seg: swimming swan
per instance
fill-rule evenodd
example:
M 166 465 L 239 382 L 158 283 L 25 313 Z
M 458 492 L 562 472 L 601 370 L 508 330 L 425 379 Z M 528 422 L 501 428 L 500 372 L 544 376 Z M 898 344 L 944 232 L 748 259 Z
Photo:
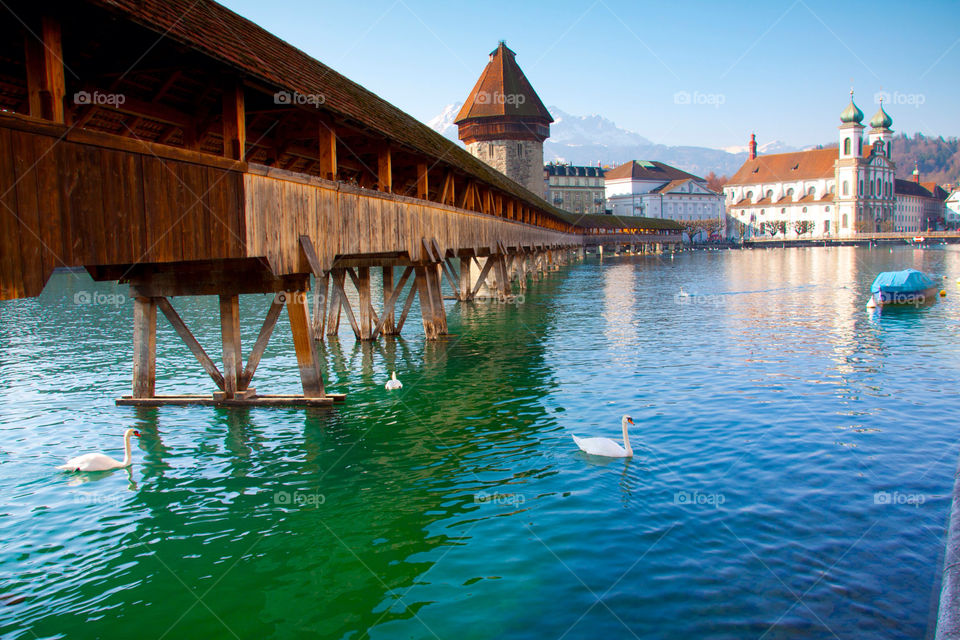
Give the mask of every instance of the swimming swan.
M 632 457 L 633 451 L 630 445 L 628 435 L 628 424 L 633 425 L 634 423 L 630 416 L 626 415 L 622 418 L 623 441 L 624 445 L 622 448 L 615 440 L 600 437 L 596 438 L 579 438 L 575 435 L 572 435 L 574 441 L 580 449 L 586 453 L 599 456 L 623 458 L 628 457 Z
M 401 389 L 403 385 L 401 381 L 396 378 L 396 373 L 392 371 L 391 379 L 386 382 L 385 387 L 386 390 L 394 390 Z
M 121 462 L 102 453 L 88 453 L 73 458 L 57 468 L 62 470 L 69 471 L 92 472 L 109 470 L 128 467 L 132 464 L 131 441 L 132 436 L 140 437 L 140 432 L 131 428 L 124 431 L 124 458 Z

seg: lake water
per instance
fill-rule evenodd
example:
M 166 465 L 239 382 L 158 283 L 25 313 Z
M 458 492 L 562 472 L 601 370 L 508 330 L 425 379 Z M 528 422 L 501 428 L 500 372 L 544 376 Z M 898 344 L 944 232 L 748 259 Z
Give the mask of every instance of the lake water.
M 450 340 L 425 344 L 415 306 L 402 339 L 356 345 L 345 320 L 342 338 L 323 348 L 328 388 L 349 396 L 334 409 L 116 408 L 112 400 L 130 391 L 132 305 L 123 286 L 95 284 L 84 274 L 56 274 L 40 298 L 0 303 L 0 637 L 7 638 L 563 638 L 918 638 L 931 634 L 950 493 L 960 445 L 956 383 L 960 373 L 960 247 L 926 248 L 817 248 L 685 253 L 672 259 L 648 257 L 590 258 L 531 285 L 513 305 L 448 303 Z M 909 266 L 944 276 L 948 296 L 929 307 L 871 314 L 863 307 L 876 272 Z M 209 392 L 213 385 L 161 316 L 158 339 L 158 393 Z M 298 392 L 299 380 L 285 313 L 253 382 L 262 393 Z M 53 469 L 65 459 L 90 450 L 122 455 L 120 436 L 128 426 L 141 430 L 133 468 L 81 479 Z M 634 459 L 601 461 L 579 454 L 570 435 L 618 437 L 624 413 L 632 414 Z M 215 299 L 175 299 L 173 303 L 209 353 L 219 354 Z M 253 343 L 270 298 L 250 295 L 241 299 L 244 349 Z M 405 388 L 390 395 L 381 386 L 394 368 Z

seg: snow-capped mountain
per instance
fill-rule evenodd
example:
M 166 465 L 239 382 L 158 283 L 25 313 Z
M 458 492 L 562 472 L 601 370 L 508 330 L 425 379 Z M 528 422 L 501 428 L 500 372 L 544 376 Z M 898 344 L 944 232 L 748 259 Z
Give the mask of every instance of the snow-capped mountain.
M 797 151 L 798 149 L 790 146 L 778 140 L 774 140 L 769 142 L 758 145 L 758 154 L 768 154 L 783 153 Z M 749 149 L 746 144 L 741 146 L 730 146 L 722 149 L 728 153 L 735 154 L 748 153 Z
M 440 133 L 450 139 L 459 142 L 457 134 L 457 128 L 454 122 L 457 114 L 463 105 L 462 101 L 445 106 L 441 113 L 430 120 L 426 123 L 429 127 Z
M 544 162 L 559 161 L 580 165 L 619 164 L 633 159 L 658 160 L 698 175 L 703 176 L 712 171 L 719 175 L 732 175 L 740 168 L 747 156 L 747 146 L 716 149 L 693 146 L 671 146 L 656 144 L 638 133 L 618 127 L 615 123 L 599 115 L 579 116 L 569 114 L 555 106 L 548 108 L 555 121 L 551 126 L 551 134 L 544 144 Z M 428 121 L 428 126 L 459 144 L 456 126 L 453 122 L 463 103 L 459 102 L 445 107 L 440 114 Z M 778 141 L 772 141 L 758 146 L 761 153 L 775 153 L 796 150 Z
M 555 106 L 550 106 L 549 110 L 554 119 L 549 140 L 558 145 L 582 146 L 587 145 L 621 146 L 626 145 L 652 145 L 651 141 L 639 134 L 619 127 L 611 121 L 598 115 L 582 116 L 575 116 L 567 113 Z

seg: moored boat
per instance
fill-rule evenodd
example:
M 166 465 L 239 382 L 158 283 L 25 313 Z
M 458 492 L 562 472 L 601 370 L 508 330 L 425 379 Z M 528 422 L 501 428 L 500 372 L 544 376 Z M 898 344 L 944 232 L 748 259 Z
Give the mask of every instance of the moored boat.
M 877 275 L 871 286 L 871 297 L 867 307 L 893 305 L 918 305 L 935 300 L 938 293 L 938 285 L 933 279 L 923 272 L 913 269 L 906 269 L 901 271 L 883 272 Z

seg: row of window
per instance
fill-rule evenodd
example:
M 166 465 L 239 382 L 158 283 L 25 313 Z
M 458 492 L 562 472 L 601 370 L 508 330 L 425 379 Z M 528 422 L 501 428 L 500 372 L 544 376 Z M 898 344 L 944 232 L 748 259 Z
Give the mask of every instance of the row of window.
M 786 215 L 788 209 L 784 208 L 780 208 L 780 212 L 782 215 Z M 803 213 L 807 213 L 808 207 L 804 206 L 801 211 Z M 825 212 L 830 212 L 831 208 L 830 206 L 826 206 L 824 209 Z M 761 208 L 760 213 L 761 216 L 765 215 L 766 210 Z M 746 214 L 745 210 L 741 210 L 739 215 L 743 216 Z
M 557 185 L 560 186 L 601 186 L 604 184 L 601 178 L 566 177 L 565 177 L 561 176 L 548 179 L 551 186 Z

